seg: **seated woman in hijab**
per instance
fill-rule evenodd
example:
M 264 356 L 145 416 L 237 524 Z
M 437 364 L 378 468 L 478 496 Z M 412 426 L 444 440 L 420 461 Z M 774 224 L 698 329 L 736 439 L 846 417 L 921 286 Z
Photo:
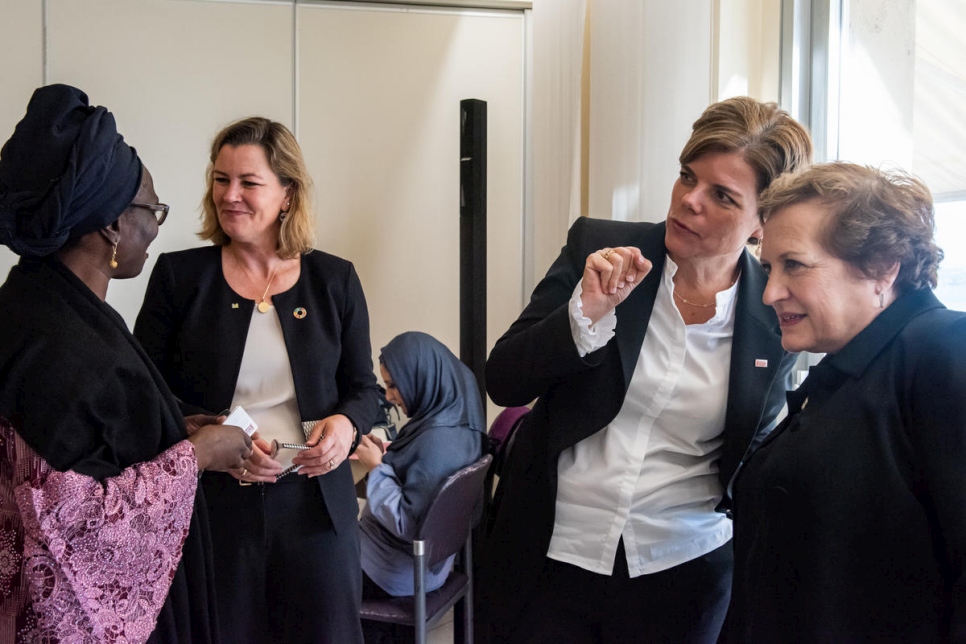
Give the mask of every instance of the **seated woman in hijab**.
M 476 381 L 472 373 L 447 347 L 426 333 L 408 332 L 398 336 L 381 350 L 380 368 L 389 401 L 399 406 L 410 419 L 386 449 L 371 435 L 364 436 L 356 452 L 361 463 L 369 470 L 366 505 L 360 519 L 361 554 L 364 597 L 408 596 L 414 594 L 412 546 L 416 526 L 439 487 L 448 476 L 482 457 L 485 419 Z M 446 581 L 453 564 L 452 556 L 437 568 L 427 571 L 426 592 L 436 590 Z M 364 622 L 364 631 L 371 625 Z
M 204 500 L 196 492 L 199 470 L 238 467 L 251 452 L 251 441 L 240 428 L 217 424 L 215 417 L 182 418 L 176 401 L 118 313 L 104 302 L 110 279 L 137 277 L 169 208 L 159 202 L 150 173 L 116 129 L 114 118 L 104 107 L 91 107 L 84 92 L 62 84 L 36 90 L 20 123 L 0 152 L 0 242 L 22 257 L 0 289 L 0 486 L 0 641 L 217 642 L 208 608 L 207 534 L 203 529 Z

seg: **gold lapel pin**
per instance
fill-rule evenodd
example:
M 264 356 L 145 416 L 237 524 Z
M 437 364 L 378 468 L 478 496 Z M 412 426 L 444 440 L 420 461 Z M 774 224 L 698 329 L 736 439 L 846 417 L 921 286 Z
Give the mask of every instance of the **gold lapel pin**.
M 238 309 L 239 307 L 239 303 L 235 302 L 237 303 L 232 303 L 231 307 L 233 308 L 231 309 Z

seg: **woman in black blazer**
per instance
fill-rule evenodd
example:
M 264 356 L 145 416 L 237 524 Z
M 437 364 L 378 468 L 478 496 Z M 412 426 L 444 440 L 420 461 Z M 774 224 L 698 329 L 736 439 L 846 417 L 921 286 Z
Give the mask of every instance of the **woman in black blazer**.
M 347 458 L 378 412 L 378 391 L 372 367 L 367 307 L 359 279 L 349 262 L 311 248 L 313 223 L 309 208 L 311 183 L 296 140 L 283 125 L 258 117 L 233 123 L 217 135 L 212 146 L 201 236 L 216 245 L 159 256 L 134 332 L 186 409 L 225 410 L 241 405 L 260 426 L 252 457 L 232 474 L 207 473 L 201 478 L 208 500 L 218 592 L 218 615 L 222 638 L 235 642 L 362 642 L 358 613 L 362 593 L 354 486 Z M 305 444 L 310 449 L 272 449 L 274 442 Z M 284 469 L 300 468 L 296 474 L 282 475 Z
M 509 406 L 538 401 L 519 430 L 500 483 L 499 508 L 483 566 L 485 608 L 496 638 L 512 642 L 710 642 L 716 639 L 728 603 L 731 575 L 730 520 L 719 511 L 731 475 L 752 444 L 775 424 L 792 363 L 781 347 L 774 317 L 759 300 L 766 279 L 744 244 L 761 236 L 757 212 L 758 195 L 777 175 L 806 165 L 812 152 L 808 132 L 775 105 L 737 97 L 710 106 L 695 124 L 682 156 L 666 223 L 654 224 L 577 219 L 561 254 L 535 290 L 526 309 L 495 346 L 486 365 L 487 388 L 495 403 Z
M 777 311 L 785 349 L 827 353 L 797 391 L 788 394 L 789 415 L 748 460 L 735 479 L 735 571 L 733 601 L 726 628 L 729 641 L 744 643 L 817 642 L 966 642 L 966 313 L 947 310 L 933 295 L 941 253 L 933 241 L 934 215 L 927 186 L 907 175 L 842 163 L 815 166 L 800 176 L 777 181 L 761 200 L 765 234 L 762 263 L 770 274 L 763 300 Z

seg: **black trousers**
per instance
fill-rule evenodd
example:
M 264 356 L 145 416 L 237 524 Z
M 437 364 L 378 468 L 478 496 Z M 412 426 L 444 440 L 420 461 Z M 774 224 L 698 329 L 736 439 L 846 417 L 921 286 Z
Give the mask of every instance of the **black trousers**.
M 537 593 L 528 602 L 520 621 L 495 641 L 531 644 L 639 644 L 649 643 L 694 644 L 715 643 L 728 609 L 733 569 L 733 555 L 731 542 L 701 557 L 667 570 L 634 578 L 629 577 L 622 540 L 619 544 L 613 576 L 602 575 L 547 558 Z
M 336 534 L 316 480 L 292 474 L 274 484 L 243 486 L 227 474 L 207 473 L 201 478 L 207 500 L 213 547 L 217 607 L 222 642 L 261 644 L 267 643 L 292 644 L 361 644 L 363 640 L 359 618 L 361 595 L 361 569 L 357 529 L 345 534 Z

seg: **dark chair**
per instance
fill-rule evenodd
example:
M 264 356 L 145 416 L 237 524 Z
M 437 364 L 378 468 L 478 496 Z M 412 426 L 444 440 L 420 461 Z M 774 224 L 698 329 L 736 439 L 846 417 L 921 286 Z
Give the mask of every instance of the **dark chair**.
M 502 470 L 502 466 L 510 452 L 516 432 L 530 411 L 530 407 L 518 406 L 503 409 L 494 420 L 490 427 L 488 435 L 495 459 L 491 472 L 498 476 Z
M 449 609 L 455 606 L 459 623 L 454 623 L 454 641 L 463 644 L 473 644 L 473 591 L 472 530 L 482 511 L 483 485 L 492 457 L 487 454 L 479 460 L 449 476 L 444 482 L 419 523 L 413 544 L 415 592 L 414 596 L 363 600 L 360 615 L 362 619 L 414 626 L 416 644 L 425 644 L 427 630 L 436 624 Z M 463 552 L 443 586 L 429 593 L 425 592 L 425 574 L 427 569 L 438 564 L 462 548 Z
M 505 408 L 499 413 L 490 426 L 488 434 L 490 449 L 494 456 L 494 460 L 486 479 L 485 488 L 485 506 L 487 510 L 485 532 L 489 532 L 491 518 L 490 513 L 493 502 L 493 494 L 496 480 L 502 473 L 503 468 L 513 444 L 516 432 L 531 409 L 523 406 Z

